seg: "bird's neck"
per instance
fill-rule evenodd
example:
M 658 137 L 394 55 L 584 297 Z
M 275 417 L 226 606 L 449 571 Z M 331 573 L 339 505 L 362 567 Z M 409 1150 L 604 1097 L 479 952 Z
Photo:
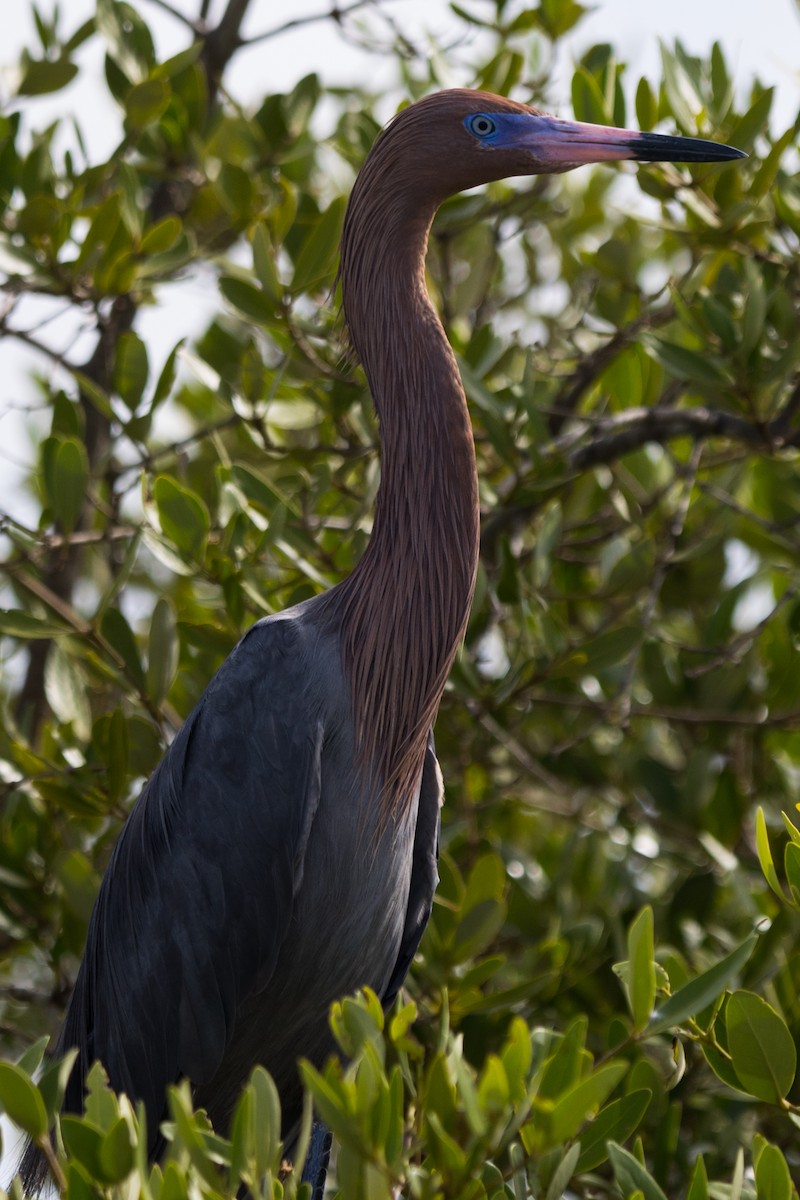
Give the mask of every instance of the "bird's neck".
M 358 229 L 345 230 L 341 272 L 344 309 L 352 342 L 363 364 L 380 421 L 382 446 L 381 481 L 370 543 L 351 577 L 342 585 L 345 665 L 350 676 L 361 759 L 392 815 L 401 816 L 413 803 L 428 735 L 468 619 L 477 570 L 479 526 L 477 478 L 473 437 L 465 396 L 455 359 L 425 287 L 424 262 L 433 210 L 376 227 L 375 255 L 365 253 Z

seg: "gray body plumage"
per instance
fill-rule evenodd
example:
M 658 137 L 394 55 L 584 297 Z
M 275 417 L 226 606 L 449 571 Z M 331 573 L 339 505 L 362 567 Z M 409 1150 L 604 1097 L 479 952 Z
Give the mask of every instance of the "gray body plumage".
M 334 592 L 254 625 L 218 672 L 135 805 L 106 872 L 88 932 L 86 951 L 57 1052 L 76 1046 L 81 1052 L 67 1097 L 67 1108 L 80 1109 L 83 1074 L 97 1057 L 105 1064 L 113 1087 L 145 1101 L 154 1153 L 167 1084 L 186 1076 L 217 1129 L 225 1131 L 243 1083 L 256 1061 L 266 1066 L 276 1079 L 284 1110 L 284 1134 L 290 1137 L 302 1106 L 297 1053 L 320 1065 L 334 1048 L 327 1019 L 330 1002 L 367 984 L 390 1004 L 409 966 L 428 917 L 437 879 L 436 862 L 441 788 L 431 740 L 417 799 L 402 819 L 377 830 L 379 806 L 357 773 L 350 698 L 343 671 L 335 619 Z

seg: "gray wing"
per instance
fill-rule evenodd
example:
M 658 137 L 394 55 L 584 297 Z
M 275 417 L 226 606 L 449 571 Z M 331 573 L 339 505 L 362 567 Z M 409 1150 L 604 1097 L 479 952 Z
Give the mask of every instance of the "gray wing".
M 167 1085 L 186 1075 L 196 1085 L 212 1078 L 222 1060 L 240 1001 L 268 980 L 288 928 L 308 835 L 319 798 L 322 719 L 309 695 L 311 664 L 306 647 L 309 632 L 297 618 L 282 618 L 255 625 L 220 670 L 138 800 L 118 842 L 104 878 L 88 932 L 85 955 L 57 1051 L 77 1045 L 80 1053 L 67 1096 L 67 1108 L 81 1108 L 83 1074 L 97 1057 L 104 1063 L 113 1087 L 145 1102 L 152 1148 L 155 1144 Z
M 384 1008 L 388 1009 L 393 1003 L 410 967 L 429 919 L 438 879 L 438 861 L 441 807 L 443 798 L 442 778 L 435 752 L 433 732 L 429 736 L 423 767 L 413 854 L 412 874 L 406 919 L 396 965 L 382 997 Z

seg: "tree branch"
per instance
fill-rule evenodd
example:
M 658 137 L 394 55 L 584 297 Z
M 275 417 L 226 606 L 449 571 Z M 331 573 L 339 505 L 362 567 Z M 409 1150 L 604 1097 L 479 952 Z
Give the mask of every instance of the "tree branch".
M 554 437 L 558 435 L 566 422 L 575 412 L 582 396 L 606 366 L 645 329 L 656 328 L 669 322 L 675 315 L 674 305 L 669 304 L 653 312 L 648 312 L 618 331 L 594 351 L 582 358 L 573 372 L 565 381 L 551 406 L 551 414 L 548 422 L 550 431 Z
M 564 462 L 567 479 L 599 465 L 611 465 L 623 456 L 649 443 L 664 445 L 678 437 L 688 437 L 697 442 L 719 437 L 772 457 L 779 451 L 800 447 L 800 426 L 795 426 L 795 419 L 800 412 L 800 383 L 787 401 L 770 423 L 758 423 L 728 412 L 703 406 L 680 408 L 675 407 L 635 408 L 597 419 L 590 425 L 585 418 L 576 429 L 543 447 L 540 454 L 540 462 Z M 552 492 L 544 488 L 535 501 L 515 506 L 513 498 L 515 490 L 536 465 L 529 461 L 522 463 L 505 490 L 498 488 L 503 505 L 486 516 L 482 524 L 481 545 L 483 555 L 491 556 L 497 537 L 517 527 L 550 498 Z M 589 427 L 592 435 L 586 441 Z
M 695 710 L 663 705 L 633 703 L 627 713 L 623 714 L 626 720 L 650 720 L 659 719 L 678 724 L 731 726 L 749 729 L 800 729 L 800 708 L 770 713 L 765 706 L 763 711 L 739 713 L 721 710 Z M 526 703 L 549 708 L 566 708 L 601 714 L 605 723 L 616 724 L 614 701 L 598 702 L 576 694 L 570 695 L 530 690 L 525 693 Z
M 344 19 L 355 11 L 376 5 L 376 0 L 354 0 L 351 4 L 344 6 L 335 3 L 326 11 L 293 18 L 280 25 L 241 41 L 240 45 L 252 46 L 259 43 L 282 35 L 305 26 L 327 20 L 332 20 L 341 25 Z
M 767 432 L 770 427 L 759 426 L 736 415 L 704 407 L 689 408 L 636 408 L 602 419 L 601 428 L 610 431 L 594 438 L 587 444 L 572 451 L 567 457 L 568 466 L 575 471 L 583 471 L 600 464 L 607 465 L 633 450 L 649 442 L 662 444 L 679 437 L 687 436 L 699 441 L 712 437 L 724 437 L 766 451 L 771 451 L 774 441 Z
M 205 29 L 205 25 L 203 20 L 193 20 L 171 4 L 166 0 L 149 0 L 152 4 L 166 12 L 190 30 L 197 36 L 203 36 Z
M 226 9 L 218 25 L 206 36 L 200 60 L 204 66 L 208 79 L 210 99 L 212 103 L 216 96 L 221 78 L 230 60 L 243 43 L 239 32 L 251 0 L 229 0 Z

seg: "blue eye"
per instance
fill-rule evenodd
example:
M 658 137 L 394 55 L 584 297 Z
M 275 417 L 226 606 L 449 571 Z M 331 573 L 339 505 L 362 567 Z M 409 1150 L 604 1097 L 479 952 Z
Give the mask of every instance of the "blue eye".
M 483 139 L 490 137 L 495 132 L 497 127 L 495 121 L 489 116 L 485 114 L 477 114 L 468 118 L 465 123 L 469 131 L 477 137 Z

